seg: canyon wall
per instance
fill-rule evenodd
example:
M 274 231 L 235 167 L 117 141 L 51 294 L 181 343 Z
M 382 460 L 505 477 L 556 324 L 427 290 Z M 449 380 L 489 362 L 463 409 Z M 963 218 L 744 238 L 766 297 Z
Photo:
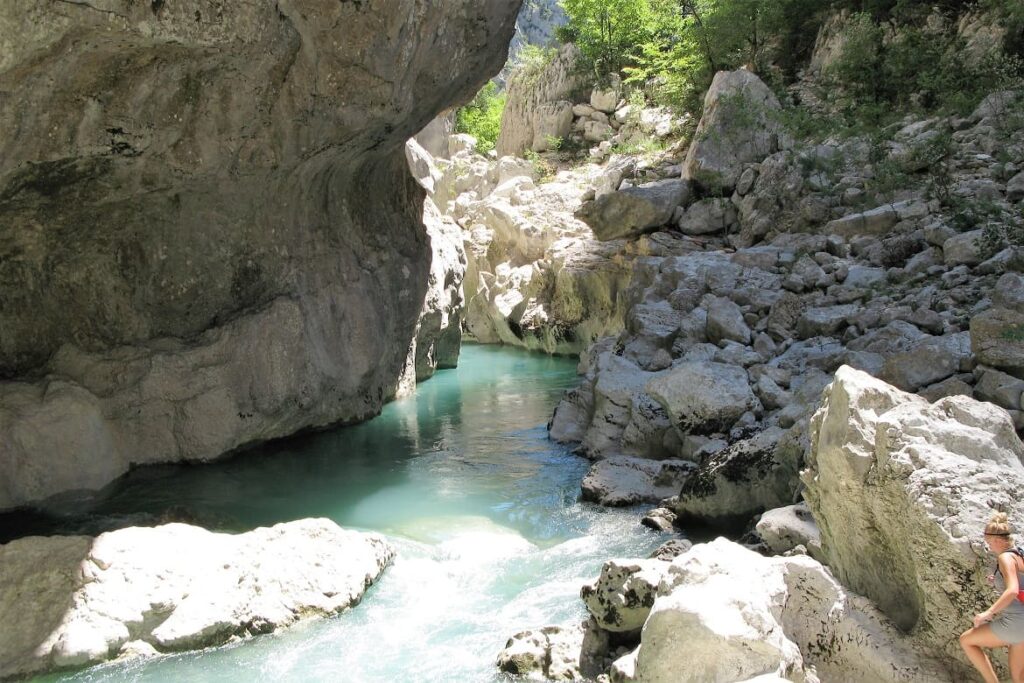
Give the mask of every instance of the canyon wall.
M 254 3 L 197 0 L 185 6 L 160 0 L 30 0 L 0 5 L 0 369 L 0 510 L 38 500 L 62 491 L 98 488 L 136 464 L 209 459 L 246 444 L 374 415 L 396 391 L 425 300 L 432 248 L 422 223 L 424 193 L 408 173 L 402 145 L 438 113 L 469 98 L 504 63 L 520 2 L 392 0 L 284 0 Z

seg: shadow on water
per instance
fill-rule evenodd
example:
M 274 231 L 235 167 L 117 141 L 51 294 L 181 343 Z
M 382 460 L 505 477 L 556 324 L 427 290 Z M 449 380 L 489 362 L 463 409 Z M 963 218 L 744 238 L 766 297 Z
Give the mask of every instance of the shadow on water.
M 391 531 L 412 519 L 472 512 L 492 517 L 503 511 L 514 513 L 515 504 L 508 495 L 536 495 L 529 486 L 514 483 L 534 476 L 559 449 L 546 441 L 542 432 L 523 434 L 545 424 L 560 393 L 576 382 L 574 361 L 485 346 L 466 345 L 459 369 L 443 371 L 419 386 L 415 395 L 387 404 L 379 417 L 358 425 L 311 433 L 254 447 L 225 460 L 201 465 L 160 465 L 137 468 L 97 493 L 73 495 L 49 502 L 45 508 L 25 509 L 0 515 L 0 543 L 23 535 L 92 534 L 121 527 L 178 521 L 234 532 L 306 517 L 327 517 L 349 527 Z
M 575 361 L 491 347 L 467 346 L 458 370 L 442 372 L 419 386 L 415 395 L 388 405 L 380 416 L 366 423 L 264 445 L 232 459 L 202 466 L 169 466 L 138 469 L 96 495 L 63 508 L 63 532 L 76 525 L 182 514 L 209 526 L 237 530 L 308 516 L 329 517 L 346 527 L 383 531 L 397 550 L 396 560 L 358 608 L 333 618 L 312 622 L 236 645 L 55 675 L 44 680 L 103 682 L 143 681 L 147 683 L 247 681 L 506 681 L 493 662 L 510 634 L 543 624 L 580 622 L 585 612 L 578 593 L 609 557 L 645 557 L 666 537 L 638 527 L 639 509 L 606 509 L 579 502 L 580 480 L 590 463 L 548 440 L 545 426 L 562 392 L 576 383 Z

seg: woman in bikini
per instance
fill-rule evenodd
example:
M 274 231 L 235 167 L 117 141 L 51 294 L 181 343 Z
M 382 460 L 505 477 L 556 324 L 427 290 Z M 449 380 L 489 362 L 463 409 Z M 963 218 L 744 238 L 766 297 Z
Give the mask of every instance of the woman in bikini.
M 997 569 L 988 579 L 1002 593 L 990 608 L 974 617 L 974 626 L 960 636 L 961 646 L 974 667 L 980 672 L 986 683 L 1000 683 L 984 648 L 1010 647 L 1009 660 L 1013 683 L 1024 683 L 1024 603 L 1018 597 L 1018 591 L 1024 590 L 1024 560 L 1015 549 L 1006 513 L 995 513 L 985 528 L 985 541 L 989 550 L 997 556 Z

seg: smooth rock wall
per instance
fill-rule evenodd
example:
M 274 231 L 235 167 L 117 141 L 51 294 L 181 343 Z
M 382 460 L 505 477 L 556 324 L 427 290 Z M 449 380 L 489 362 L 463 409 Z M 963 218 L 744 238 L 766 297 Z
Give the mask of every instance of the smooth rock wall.
M 503 64 L 520 2 L 483 3 L 458 0 L 430 6 L 408 0 L 362 3 L 310 0 L 242 4 L 203 0 L 185 5 L 108 0 L 84 4 L 29 0 L 0 6 L 0 249 L 0 379 L 0 454 L 0 508 L 20 505 L 67 489 L 98 487 L 136 463 L 212 458 L 244 444 L 373 415 L 396 390 L 427 292 L 431 248 L 422 225 L 423 193 L 407 170 L 402 144 L 439 112 L 468 98 Z

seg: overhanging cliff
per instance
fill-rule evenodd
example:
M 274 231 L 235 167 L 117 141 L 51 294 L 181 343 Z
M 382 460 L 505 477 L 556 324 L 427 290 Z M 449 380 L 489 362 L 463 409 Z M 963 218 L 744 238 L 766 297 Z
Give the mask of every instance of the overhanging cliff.
M 423 192 L 408 174 L 402 145 L 437 113 L 468 98 L 503 64 L 520 2 L 393 0 L 166 1 L 162 0 L 29 0 L 0 7 L 0 379 L 0 509 L 68 490 L 99 487 L 135 464 L 212 458 L 239 446 L 337 422 L 363 419 L 376 413 L 396 389 L 425 297 L 431 248 L 421 222 Z

